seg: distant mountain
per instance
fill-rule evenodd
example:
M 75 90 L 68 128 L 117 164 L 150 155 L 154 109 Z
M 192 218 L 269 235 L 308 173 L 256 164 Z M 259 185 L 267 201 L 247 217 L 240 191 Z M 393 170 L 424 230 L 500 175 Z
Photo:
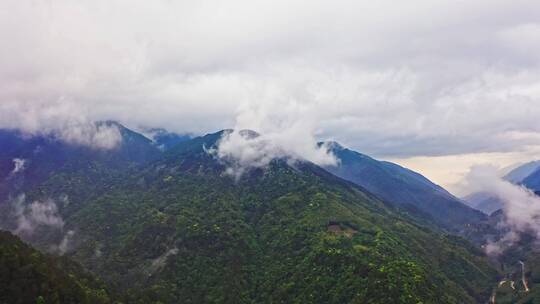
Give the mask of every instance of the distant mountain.
M 465 225 L 477 222 L 485 218 L 484 214 L 467 206 L 460 200 L 452 195 L 441 187 L 433 183 L 422 175 L 393 163 L 376 160 L 368 156 L 343 147 L 336 142 L 328 143 L 330 151 L 336 155 L 340 162 L 338 166 L 329 166 L 324 169 L 338 176 L 359 185 L 384 200 L 404 208 L 421 217 L 425 217 L 438 225 L 456 232 L 461 231 Z
M 505 175 L 504 179 L 515 184 L 519 184 L 523 182 L 526 178 L 532 174 L 540 168 L 540 161 L 533 161 L 522 165 L 514 169 Z
M 540 194 L 540 169 L 538 169 L 532 173 L 524 179 L 521 183 L 521 184 L 538 194 Z
M 98 281 L 90 274 L 86 272 L 78 265 L 64 258 L 59 258 L 40 253 L 24 243 L 19 239 L 8 232 L 0 231 L 0 303 L 20 304 L 33 303 L 85 303 L 90 304 L 113 303 L 111 297 L 104 284 Z
M 475 209 L 483 212 L 488 215 L 490 215 L 494 212 L 502 208 L 504 203 L 495 195 L 491 193 L 485 192 L 477 192 L 469 195 L 463 198 L 462 200 L 468 203 L 469 206 Z

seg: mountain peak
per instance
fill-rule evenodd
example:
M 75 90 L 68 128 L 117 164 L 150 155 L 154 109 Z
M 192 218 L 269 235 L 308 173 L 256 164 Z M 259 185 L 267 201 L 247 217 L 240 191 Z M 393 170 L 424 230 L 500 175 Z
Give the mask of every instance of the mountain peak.
M 336 141 L 326 141 L 324 142 L 319 142 L 318 145 L 319 147 L 324 145 L 327 146 L 330 151 L 339 151 L 347 149 L 342 145 Z

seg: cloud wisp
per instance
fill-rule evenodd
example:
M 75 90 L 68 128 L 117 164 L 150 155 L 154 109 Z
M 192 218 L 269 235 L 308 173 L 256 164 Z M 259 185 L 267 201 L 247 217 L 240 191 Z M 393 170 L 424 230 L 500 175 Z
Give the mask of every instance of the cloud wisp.
M 26 166 L 26 161 L 25 159 L 15 158 L 11 161 L 13 161 L 14 167 L 10 175 L 14 175 L 25 170 Z
M 75 235 L 75 231 L 73 230 L 68 230 L 63 237 L 59 244 L 51 246 L 51 251 L 56 252 L 60 255 L 64 255 L 71 247 L 71 242 L 72 242 Z

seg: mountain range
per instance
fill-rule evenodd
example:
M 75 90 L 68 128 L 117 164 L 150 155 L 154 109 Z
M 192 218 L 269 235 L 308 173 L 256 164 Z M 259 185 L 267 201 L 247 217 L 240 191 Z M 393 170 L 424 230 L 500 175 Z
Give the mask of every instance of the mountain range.
M 0 156 L 0 228 L 11 231 L 37 248 L 81 265 L 106 285 L 106 295 L 112 290 L 119 292 L 118 301 L 128 303 L 476 303 L 488 300 L 499 274 L 479 248 L 458 236 L 468 225 L 486 218 L 419 174 L 391 163 L 378 161 L 334 143 L 329 146 L 340 161 L 337 167 L 321 167 L 304 160 L 273 159 L 265 168 L 250 168 L 238 180 L 226 173 L 231 164 L 208 152 L 218 148 L 219 141 L 228 130 L 193 138 L 175 137 L 166 145 L 158 143 L 115 122 L 105 122 L 120 131 L 122 139 L 119 147 L 106 151 L 68 143 L 46 135 L 29 137 L 15 130 L 1 130 L 0 135 Z M 40 261 L 25 261 L 29 268 Z M 14 298 L 21 291 L 10 290 Z

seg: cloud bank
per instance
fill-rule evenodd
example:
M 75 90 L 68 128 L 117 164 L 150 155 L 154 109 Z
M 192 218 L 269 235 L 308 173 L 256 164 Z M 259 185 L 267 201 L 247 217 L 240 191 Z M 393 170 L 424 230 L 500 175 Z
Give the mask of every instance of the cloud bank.
M 306 119 L 305 113 L 317 116 L 315 136 L 334 139 L 376 157 L 394 157 L 511 151 L 539 144 L 540 84 L 540 4 L 534 0 L 505 1 L 501 0 L 456 1 L 344 1 L 180 1 L 131 1 L 119 0 L 73 1 L 63 0 L 50 2 L 6 0 L 0 3 L 0 39 L 5 42 L 0 55 L 0 127 L 16 127 L 31 132 L 54 130 L 69 139 L 83 138 L 82 143 L 101 142 L 102 135 L 87 136 L 86 126 L 72 134 L 63 134 L 66 130 L 98 120 L 118 120 L 132 126 L 164 127 L 173 131 L 200 134 L 234 126 L 245 107 L 266 109 L 266 123 L 276 131 L 284 121 L 291 123 Z M 289 103 L 304 110 L 287 115 L 279 107 Z M 249 129 L 259 130 L 249 117 L 242 117 Z

